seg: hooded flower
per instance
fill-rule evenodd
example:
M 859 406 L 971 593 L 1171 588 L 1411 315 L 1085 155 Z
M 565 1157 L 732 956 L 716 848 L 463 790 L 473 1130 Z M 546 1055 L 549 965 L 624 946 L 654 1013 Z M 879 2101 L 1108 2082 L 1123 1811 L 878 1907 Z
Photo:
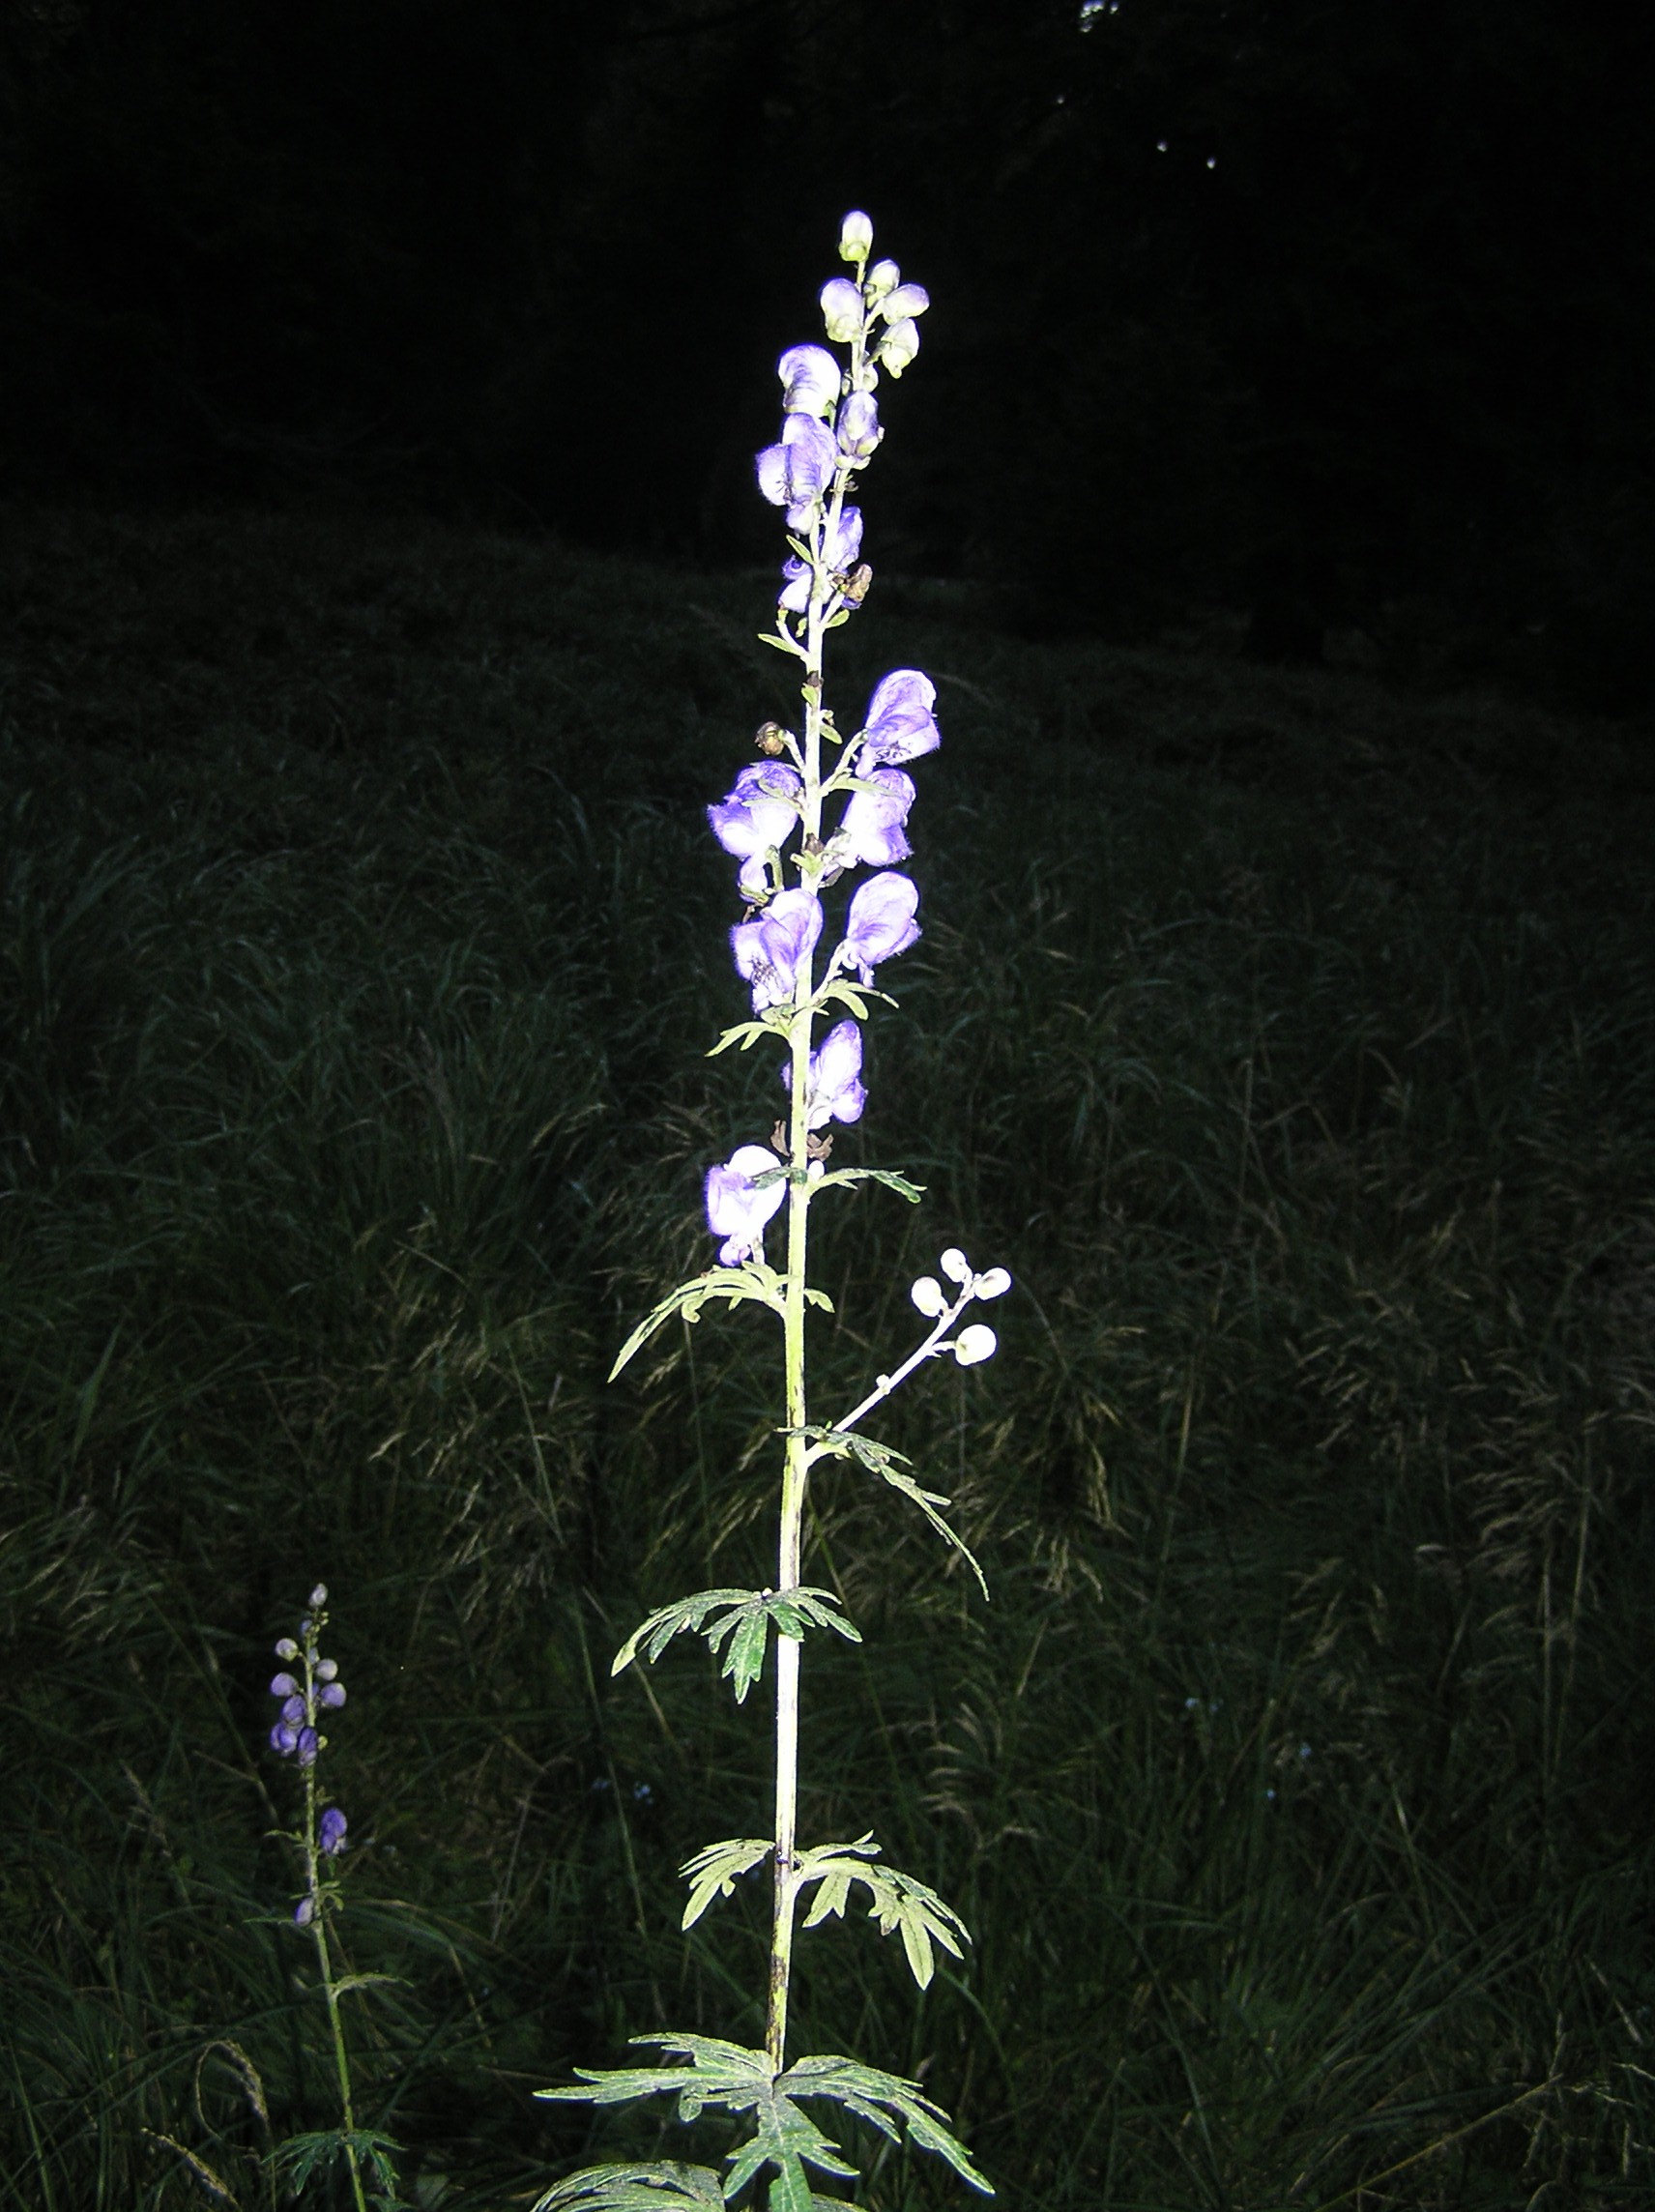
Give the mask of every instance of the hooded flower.
M 805 528 L 822 494 L 833 474 L 838 456 L 834 438 L 822 422 L 809 414 L 790 413 L 785 418 L 781 441 L 758 454 L 756 464 L 757 480 L 764 497 L 773 505 L 786 507 L 789 527 L 796 530 Z
M 837 962 L 858 974 L 864 984 L 871 984 L 873 969 L 910 947 L 922 934 L 915 920 L 919 895 L 912 880 L 897 872 L 885 872 L 868 878 L 853 896 L 847 916 L 846 936 L 835 956 Z
M 844 454 L 863 461 L 871 455 L 885 434 L 879 426 L 877 403 L 869 393 L 856 391 L 847 395 L 838 409 L 835 429 L 839 449 Z
M 930 304 L 927 289 L 916 283 L 900 283 L 881 300 L 879 312 L 889 325 L 926 312 Z
M 840 398 L 841 371 L 837 360 L 823 347 L 807 344 L 790 348 L 777 363 L 777 374 L 784 388 L 783 405 L 785 414 L 800 414 L 820 418 L 829 416 Z
M 826 534 L 823 551 L 824 561 L 830 573 L 846 571 L 856 561 L 861 543 L 862 522 L 860 510 L 854 506 L 842 509 L 838 523 Z M 777 603 L 793 612 L 803 612 L 807 608 L 810 593 L 811 569 L 809 564 L 791 556 L 782 568 L 786 584 Z
M 936 695 L 934 684 L 917 670 L 899 669 L 885 676 L 870 698 L 867 721 L 862 732 L 857 772 L 865 776 L 875 765 L 906 762 L 936 750 L 941 740 L 932 712 Z
M 796 799 L 803 787 L 798 771 L 783 762 L 771 760 L 744 766 L 725 800 L 706 809 L 710 826 L 722 848 L 742 862 L 738 881 L 744 895 L 760 898 L 769 887 L 765 856 L 781 845 L 797 820 Z
M 749 922 L 737 924 L 731 931 L 732 953 L 738 974 L 752 985 L 752 1003 L 755 1014 L 788 1003 L 794 998 L 798 967 L 814 948 L 822 928 L 822 909 L 816 895 L 799 888 L 778 892 L 761 916 Z
M 867 1095 L 860 1078 L 862 1051 L 859 1029 L 855 1021 L 845 1019 L 828 1033 L 821 1047 L 810 1055 L 806 1086 L 808 1128 L 818 1129 L 831 1119 L 848 1124 L 861 1119 Z M 784 1087 L 791 1081 L 791 1068 L 785 1064 L 779 1072 Z
M 828 337 L 834 342 L 848 342 L 857 336 L 863 326 L 863 300 L 858 286 L 847 277 L 832 278 L 823 287 L 819 297 Z
M 912 850 L 905 833 L 905 823 L 917 794 L 912 779 L 897 768 L 876 768 L 863 779 L 876 788 L 852 792 L 834 842 L 835 854 L 843 853 L 845 866 L 862 863 L 882 867 L 908 858 Z
M 722 1238 L 718 1254 L 719 1265 L 736 1266 L 754 1256 L 762 1257 L 764 1229 L 785 1200 L 787 1185 L 784 1174 L 760 1190 L 753 1187 L 755 1179 L 780 1170 L 783 1164 L 767 1148 L 751 1145 L 739 1148 L 726 1163 L 710 1168 L 705 1179 L 705 1206 L 711 1233 Z
M 887 326 L 875 350 L 875 361 L 894 379 L 898 379 L 917 356 L 920 341 L 917 326 L 912 316 L 905 316 Z
M 323 1853 L 330 1856 L 338 1856 L 346 1848 L 347 1816 L 339 1809 L 331 1805 L 321 1814 L 318 1825 L 318 1847 Z

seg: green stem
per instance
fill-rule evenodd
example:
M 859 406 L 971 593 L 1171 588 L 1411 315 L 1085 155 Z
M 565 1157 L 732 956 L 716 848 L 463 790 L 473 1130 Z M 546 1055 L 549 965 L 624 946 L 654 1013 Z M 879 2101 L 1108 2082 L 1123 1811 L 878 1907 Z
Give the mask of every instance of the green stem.
M 356 2128 L 349 2061 L 326 1923 L 317 1840 L 316 1770 L 314 1762 L 305 1767 L 305 1850 L 307 1893 L 312 1908 L 310 1928 L 317 1954 L 320 1977 L 328 2010 L 340 2100 L 343 2142 L 357 2212 L 368 2212 L 355 2139 Z M 305 1650 L 306 1719 L 314 1729 L 318 1718 L 315 1689 L 315 1638 L 306 1635 Z
M 796 1022 L 791 1040 L 787 1266 L 783 1319 L 787 1439 L 780 1499 L 776 1588 L 787 1591 L 800 1582 L 802 1526 L 808 1480 L 805 1314 L 809 1202 L 808 1072 L 814 1016 Z M 772 1924 L 767 2012 L 767 2056 L 778 2075 L 785 2063 L 795 1918 L 798 1888 L 797 1855 L 799 1641 L 780 1634 L 776 1640 Z M 812 533 L 812 585 L 804 625 L 804 728 L 801 816 L 806 884 L 815 888 L 820 873 L 823 788 L 823 653 L 828 604 L 834 596 L 825 556 L 828 536 L 837 529 L 854 463 L 842 458 L 825 512 Z M 805 1006 L 813 989 L 813 959 L 807 956 L 796 973 L 795 1004 Z M 850 349 L 853 386 L 863 368 L 864 343 L 858 335 Z

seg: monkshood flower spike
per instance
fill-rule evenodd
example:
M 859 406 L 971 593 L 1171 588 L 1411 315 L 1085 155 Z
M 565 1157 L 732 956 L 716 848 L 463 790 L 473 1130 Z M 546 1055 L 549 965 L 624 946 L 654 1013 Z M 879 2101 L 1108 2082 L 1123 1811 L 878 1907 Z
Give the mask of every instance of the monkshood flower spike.
M 764 1144 L 749 1130 L 705 1171 L 704 1204 L 713 1264 L 661 1300 L 622 1346 L 614 1374 L 671 1318 L 695 1322 L 710 1303 L 761 1306 L 780 1323 L 782 1409 L 776 1562 L 770 1588 L 705 1590 L 670 1603 L 645 1620 L 617 1653 L 612 1671 L 657 1659 L 681 1633 L 705 1639 L 740 1703 L 773 1661 L 773 1799 L 770 1834 L 712 1843 L 685 1863 L 687 1929 L 746 1876 L 768 1868 L 771 1921 L 761 2048 L 682 2032 L 647 2035 L 663 2062 L 579 2072 L 579 2082 L 541 2095 L 603 2105 L 671 2094 L 684 2118 L 714 2111 L 746 2125 L 722 2172 L 676 2163 L 599 2166 L 552 2186 L 537 2212 L 691 2212 L 740 2202 L 789 2212 L 830 2204 L 821 2177 L 855 2180 L 857 2169 L 803 2107 L 822 2098 L 945 2161 L 971 2187 L 993 2194 L 941 2110 L 911 2081 L 845 2055 L 788 2054 L 792 1961 L 798 1933 L 842 1917 L 855 1895 L 884 1935 L 898 1934 L 917 1985 L 931 1982 L 939 1948 L 958 1961 L 971 1937 L 957 1913 L 923 1879 L 886 1865 L 875 1838 L 821 1843 L 798 1836 L 799 1675 L 803 1638 L 818 1630 L 860 1642 L 835 1592 L 803 1580 L 805 1513 L 812 1480 L 877 1481 L 916 1511 L 981 1582 L 977 1561 L 944 1515 L 949 1499 L 920 1486 L 903 1457 L 860 1426 L 909 1378 L 939 1357 L 972 1370 L 997 1352 L 997 1332 L 970 1312 L 1011 1289 L 1003 1267 L 979 1270 L 954 1246 L 909 1293 L 926 1328 L 919 1344 L 834 1421 L 812 1418 L 807 1382 L 806 1315 L 829 1303 L 808 1281 L 810 1209 L 825 1197 L 872 1181 L 915 1204 L 922 1191 L 893 1171 L 828 1164 L 837 1133 L 861 1123 L 871 1102 L 866 1057 L 888 967 L 922 938 L 908 826 L 920 793 L 908 769 L 939 748 L 935 684 L 918 669 L 895 668 L 875 684 L 861 727 L 839 726 L 824 698 L 825 642 L 869 597 L 862 510 L 850 497 L 884 444 L 878 387 L 915 364 L 928 295 L 887 258 L 872 263 L 872 221 L 854 210 L 840 227 L 839 259 L 850 268 L 820 289 L 823 332 L 779 358 L 780 432 L 755 458 L 758 491 L 784 513 L 788 537 L 769 644 L 796 664 L 800 707 L 792 727 L 766 720 L 725 796 L 706 808 L 712 838 L 738 865 L 730 954 L 752 1008 L 713 1048 L 776 1048 L 786 1109 Z
M 379 2197 L 393 2202 L 396 2195 L 392 2155 L 399 2147 L 387 2137 L 357 2128 L 348 2048 L 340 2006 L 344 1976 L 332 1923 L 339 1908 L 339 1891 L 333 1870 L 348 1848 L 348 1818 L 341 1808 L 327 1800 L 319 1773 L 329 1740 L 323 1727 L 346 1705 L 347 1695 L 336 1661 L 321 1652 L 329 1589 L 320 1582 L 312 1587 L 296 1637 L 283 1636 L 274 1646 L 281 1667 L 268 1685 L 279 1707 L 267 1740 L 277 1757 L 292 1761 L 304 1778 L 302 1824 L 286 1841 L 294 1847 L 305 1883 L 291 1915 L 294 1926 L 308 1936 L 315 1952 L 319 1986 L 327 2006 L 341 2120 L 337 2130 L 291 2139 L 280 2151 L 296 2192 L 315 2168 L 342 2158 L 358 2212 L 367 2212 L 365 2177 L 372 2176 Z

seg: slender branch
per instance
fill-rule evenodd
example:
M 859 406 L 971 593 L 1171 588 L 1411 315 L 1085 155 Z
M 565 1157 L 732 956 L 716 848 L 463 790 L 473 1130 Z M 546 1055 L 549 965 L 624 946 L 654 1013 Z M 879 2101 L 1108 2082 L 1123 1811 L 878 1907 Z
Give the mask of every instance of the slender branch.
M 874 1389 L 857 1405 L 831 1425 L 835 1432 L 848 1431 L 878 1404 L 890 1395 L 924 1360 L 937 1355 L 945 1348 L 941 1340 L 972 1300 L 974 1291 L 968 1285 L 952 1306 L 940 1317 L 922 1344 L 891 1374 L 878 1378 Z

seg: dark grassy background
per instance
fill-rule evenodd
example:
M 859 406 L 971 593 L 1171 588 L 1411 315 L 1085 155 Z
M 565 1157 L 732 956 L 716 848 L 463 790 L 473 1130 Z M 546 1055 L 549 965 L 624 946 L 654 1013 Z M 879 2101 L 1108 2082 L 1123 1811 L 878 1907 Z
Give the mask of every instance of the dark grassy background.
M 965 1912 L 976 1950 L 916 2001 L 899 1956 L 859 1921 L 805 1940 L 798 2038 L 923 2076 L 1017 2208 L 1504 2207 L 1649 2202 L 1655 1988 L 1649 1935 L 1655 1214 L 1648 753 L 1633 730 L 1328 670 L 1262 671 L 1217 633 L 1142 650 L 1007 642 L 985 596 L 884 582 L 838 654 L 841 720 L 894 662 L 934 672 L 946 734 L 914 819 L 926 930 L 871 1030 L 871 1111 L 840 1150 L 930 1185 L 919 1215 L 876 1193 L 835 1209 L 821 1261 L 840 1312 L 813 1339 L 827 1411 L 913 1339 L 905 1285 L 951 1240 L 1017 1274 L 997 1361 L 917 1381 L 884 1428 L 956 1502 L 993 1604 L 892 1500 L 840 1471 L 822 1482 L 808 1572 L 843 1590 L 867 1644 L 807 1651 L 804 1826 L 814 1839 L 867 1829 Z M 405 2142 L 404 2192 L 424 2207 L 519 2203 L 590 2148 L 584 2119 L 529 2096 L 659 2023 L 753 2036 L 765 1917 L 755 1886 L 681 1939 L 676 1865 L 706 1841 L 766 1824 L 763 1701 L 738 1714 L 693 1650 L 610 1684 L 608 1654 L 650 1605 L 708 1582 L 766 1581 L 776 1376 L 766 1328 L 709 1320 L 602 1386 L 628 1321 L 705 1253 L 698 1175 L 772 1118 L 766 1060 L 700 1057 L 741 1000 L 719 949 L 731 890 L 700 818 L 783 694 L 759 579 L 682 575 L 435 524 L 40 510 L 6 517 L 0 1254 L 6 1288 L 0 1575 L 7 1677 L 3 2201 L 56 2212 L 274 2201 L 261 2154 L 333 2112 L 276 1823 L 294 1778 L 262 1749 L 270 1645 L 325 1576 L 351 1699 L 327 1758 L 353 1826 L 344 1929 L 356 1966 L 399 1977 L 355 2004 L 363 2113 Z M 943 2201 L 942 2177 L 886 2160 L 860 2199 L 889 2209 Z

